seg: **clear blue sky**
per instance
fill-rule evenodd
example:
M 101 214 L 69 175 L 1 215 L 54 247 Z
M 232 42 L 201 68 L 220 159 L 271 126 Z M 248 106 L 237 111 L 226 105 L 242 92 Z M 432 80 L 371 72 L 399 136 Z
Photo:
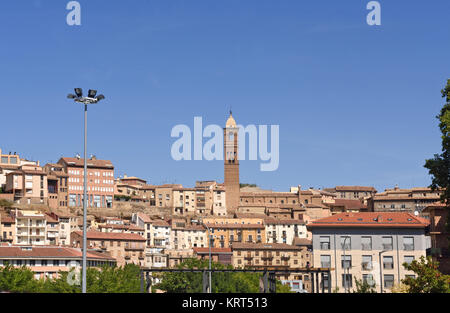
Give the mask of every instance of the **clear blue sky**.
M 428 186 L 431 180 L 423 166 L 425 159 L 440 151 L 440 135 L 435 117 L 443 103 L 440 92 L 450 74 L 450 4 L 449 0 L 419 1 L 382 1 L 382 26 L 366 25 L 367 0 L 317 1 L 282 0 L 122 1 L 82 0 L 82 26 L 66 25 L 66 1 L 21 1 L 5 0 L 0 2 L 0 65 L 1 117 L 0 148 L 46 163 L 83 152 L 83 110 L 65 97 L 75 87 L 98 89 L 107 99 L 89 110 L 89 152 L 114 163 L 118 175 L 124 174 L 141 176 L 153 184 L 174 182 L 193 187 L 196 180 L 223 179 L 222 161 L 173 161 L 170 155 L 171 129 L 177 124 L 193 125 L 193 116 L 202 116 L 204 124 L 224 124 L 230 105 L 238 124 L 280 124 L 280 165 L 276 172 L 259 172 L 259 161 L 241 162 L 240 174 L 241 182 L 256 183 L 264 188 L 282 190 L 300 184 L 304 187 L 328 187 L 338 185 L 373 185 L 380 191 L 399 183 L 399 187 Z

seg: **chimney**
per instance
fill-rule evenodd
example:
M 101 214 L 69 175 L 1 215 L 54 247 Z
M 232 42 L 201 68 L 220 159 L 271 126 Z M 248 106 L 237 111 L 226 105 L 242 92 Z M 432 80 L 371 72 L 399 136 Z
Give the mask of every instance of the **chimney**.
M 383 216 L 379 215 L 377 217 L 377 222 L 382 222 L 382 217 Z

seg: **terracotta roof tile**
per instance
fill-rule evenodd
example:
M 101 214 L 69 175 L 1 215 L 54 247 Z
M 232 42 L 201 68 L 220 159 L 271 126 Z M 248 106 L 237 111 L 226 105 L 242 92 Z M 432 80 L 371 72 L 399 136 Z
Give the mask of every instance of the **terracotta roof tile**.
M 409 213 L 401 212 L 360 212 L 356 213 L 342 213 L 316 220 L 307 225 L 307 229 L 318 227 L 367 227 L 374 228 L 372 227 L 381 228 L 423 228 L 427 226 L 427 223 L 413 215 Z

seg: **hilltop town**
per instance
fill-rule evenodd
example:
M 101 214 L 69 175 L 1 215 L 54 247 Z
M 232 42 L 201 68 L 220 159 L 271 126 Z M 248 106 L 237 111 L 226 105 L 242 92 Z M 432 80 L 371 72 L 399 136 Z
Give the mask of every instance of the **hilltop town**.
M 242 184 L 239 179 L 238 129 L 231 113 L 225 124 L 224 132 L 232 132 L 235 136 L 224 136 L 224 145 L 236 152 L 226 155 L 224 162 L 224 181 L 196 181 L 193 187 L 185 187 L 179 184 L 151 185 L 137 173 L 133 176 L 116 177 L 114 163 L 91 156 L 87 162 L 87 227 L 88 259 L 90 266 L 134 263 L 145 269 L 172 268 L 189 258 L 208 259 L 210 254 L 214 261 L 240 268 L 281 269 L 329 269 L 328 274 L 315 277 L 309 272 L 278 276 L 296 292 L 328 292 L 332 290 L 353 290 L 355 278 L 368 282 L 379 292 L 388 292 L 403 279 L 414 274 L 404 269 L 403 265 L 428 254 L 441 263 L 441 272 L 448 273 L 450 269 L 448 246 L 444 224 L 446 213 L 440 199 L 441 190 L 432 190 L 426 187 L 403 189 L 397 186 L 381 192 L 370 186 L 337 186 L 320 189 L 293 186 L 283 192 L 262 189 L 254 185 Z M 15 266 L 28 265 L 37 277 L 55 277 L 61 271 L 80 266 L 82 248 L 84 160 L 78 156 L 60 158 L 57 162 L 43 165 L 39 162 L 22 159 L 19 154 L 0 151 L 0 267 L 7 261 Z

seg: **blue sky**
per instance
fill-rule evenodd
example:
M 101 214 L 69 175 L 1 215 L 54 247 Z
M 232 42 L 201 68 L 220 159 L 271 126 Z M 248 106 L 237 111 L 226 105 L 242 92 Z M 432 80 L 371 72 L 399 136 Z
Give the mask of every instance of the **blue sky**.
M 67 1 L 20 1 L 6 0 L 0 2 L 0 63 L 1 117 L 0 147 L 4 152 L 15 151 L 27 158 L 48 162 L 83 152 L 83 109 L 65 97 L 75 87 L 98 89 L 107 99 L 90 107 L 88 152 L 113 162 L 118 175 L 138 175 L 153 184 L 174 183 L 193 186 L 196 180 L 223 179 L 223 161 L 173 161 L 169 151 L 175 139 L 170 137 L 171 128 L 178 124 L 193 125 L 194 116 L 202 116 L 204 124 L 224 124 L 230 107 L 238 124 L 277 124 L 280 128 L 280 165 L 276 172 L 260 172 L 259 161 L 241 161 L 240 174 L 241 182 L 255 183 L 264 188 L 282 191 L 299 184 L 305 187 L 328 187 L 338 185 L 371 185 L 380 190 L 398 185 L 404 187 L 429 186 L 430 178 L 423 166 L 425 159 L 440 151 L 440 135 L 435 117 L 443 103 L 440 92 L 450 74 L 450 44 L 449 1 L 381 1 L 382 26 L 368 26 L 366 20 L 368 0 L 325 1 L 273 0 L 185 0 L 121 1 L 81 0 L 81 26 L 67 26 Z

